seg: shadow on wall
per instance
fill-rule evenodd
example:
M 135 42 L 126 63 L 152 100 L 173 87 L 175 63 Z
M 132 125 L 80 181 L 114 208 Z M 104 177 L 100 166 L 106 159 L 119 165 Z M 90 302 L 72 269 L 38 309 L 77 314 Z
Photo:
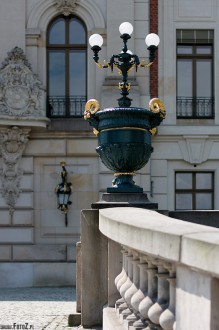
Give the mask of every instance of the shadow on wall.
M 207 211 L 203 210 L 204 211 L 200 210 L 201 211 L 169 211 L 168 214 L 164 213 L 170 217 L 193 223 L 209 226 L 217 228 L 219 228 L 219 211 L 215 210 L 216 211 L 212 210 Z M 162 213 L 164 212 L 159 212 Z

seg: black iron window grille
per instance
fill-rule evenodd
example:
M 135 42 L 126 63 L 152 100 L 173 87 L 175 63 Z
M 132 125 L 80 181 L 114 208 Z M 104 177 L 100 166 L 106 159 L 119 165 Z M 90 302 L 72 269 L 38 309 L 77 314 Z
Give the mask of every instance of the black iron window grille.
M 183 118 L 203 119 L 212 118 L 214 117 L 214 99 L 213 97 L 209 98 L 205 97 L 177 97 L 177 102 L 176 100 L 177 108 L 177 117 L 178 119 Z
M 47 100 L 48 117 L 55 118 L 68 117 L 66 118 L 73 117 L 83 117 L 84 110 L 86 101 L 86 97 L 77 96 L 75 97 L 57 97 L 49 96 Z

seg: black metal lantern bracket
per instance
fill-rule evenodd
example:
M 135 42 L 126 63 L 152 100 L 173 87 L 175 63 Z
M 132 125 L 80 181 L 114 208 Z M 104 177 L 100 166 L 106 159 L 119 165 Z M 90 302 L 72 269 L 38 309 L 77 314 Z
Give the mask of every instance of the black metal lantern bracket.
M 127 43 L 130 38 L 133 31 L 133 27 L 131 23 L 127 22 L 124 22 L 120 25 L 119 30 L 121 34 L 120 38 L 123 40 L 123 44 L 122 53 L 115 55 L 113 55 L 107 63 L 106 59 L 103 64 L 99 64 L 99 53 L 103 44 L 103 40 L 102 36 L 98 34 L 94 34 L 89 38 L 89 42 L 92 50 L 94 54 L 93 58 L 98 67 L 103 68 L 111 68 L 112 73 L 115 65 L 119 72 L 122 76 L 122 82 L 119 83 L 119 88 L 121 92 L 122 97 L 118 99 L 118 103 L 120 107 L 131 107 L 131 99 L 127 97 L 128 94 L 131 87 L 131 84 L 127 82 L 129 73 L 134 67 L 137 73 L 138 68 L 144 67 L 150 67 L 153 63 L 155 58 L 155 54 L 158 48 L 158 45 L 160 40 L 158 35 L 154 33 L 151 33 L 146 36 L 145 41 L 148 47 L 146 48 L 150 51 L 149 58 L 149 62 L 146 64 L 144 60 L 140 61 L 139 57 L 135 54 L 128 50 Z
M 62 182 L 56 186 L 55 191 L 55 192 L 57 196 L 57 207 L 65 216 L 65 226 L 69 225 L 68 224 L 68 220 L 67 216 L 68 210 L 68 206 L 72 204 L 72 203 L 69 199 L 72 193 L 73 189 L 72 184 L 71 182 L 67 182 L 67 171 L 65 167 L 66 163 L 64 161 L 59 164 L 63 167 L 62 168 L 61 174 Z

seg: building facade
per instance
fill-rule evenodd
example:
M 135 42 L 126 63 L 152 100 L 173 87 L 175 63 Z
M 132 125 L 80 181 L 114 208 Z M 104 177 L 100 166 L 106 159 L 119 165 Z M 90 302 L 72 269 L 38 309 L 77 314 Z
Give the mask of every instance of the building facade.
M 219 43 L 217 43 L 219 6 L 218 0 L 185 0 L 108 0 L 0 0 L 0 63 L 0 135 L 1 139 L 0 254 L 0 286 L 30 286 L 75 285 L 76 242 L 80 240 L 80 210 L 90 208 L 91 203 L 98 201 L 101 195 L 111 183 L 113 175 L 100 161 L 96 152 L 97 139 L 88 123 L 83 118 L 84 105 L 87 99 L 96 98 L 103 108 L 116 106 L 119 95 L 118 85 L 120 78 L 117 72 L 98 68 L 94 63 L 88 41 L 90 34 L 98 33 L 103 36 L 104 42 L 100 55 L 100 63 L 121 51 L 122 45 L 119 33 L 119 25 L 126 20 L 133 24 L 134 30 L 128 48 L 147 63 L 148 53 L 144 40 L 149 31 L 158 33 L 161 40 L 157 57 L 151 69 L 143 68 L 130 74 L 132 105 L 147 108 L 151 97 L 158 97 L 164 102 L 167 114 L 166 119 L 152 138 L 153 152 L 150 162 L 135 177 L 136 183 L 142 186 L 152 202 L 157 202 L 161 210 L 202 209 L 217 209 L 219 205 L 218 196 L 219 167 L 218 163 L 219 121 L 216 92 L 217 88 Z M 73 189 L 68 214 L 68 226 L 65 225 L 64 215 L 57 208 L 55 188 L 61 180 L 61 161 L 66 161 L 68 181 L 72 183 Z

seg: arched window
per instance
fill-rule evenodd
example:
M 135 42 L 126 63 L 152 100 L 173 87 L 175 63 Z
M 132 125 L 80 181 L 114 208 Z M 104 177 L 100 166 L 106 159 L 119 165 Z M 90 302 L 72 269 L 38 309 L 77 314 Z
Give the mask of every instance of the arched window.
M 72 16 L 59 16 L 50 23 L 47 34 L 47 73 L 48 117 L 80 117 L 83 115 L 84 107 L 86 101 L 87 85 L 86 79 L 87 45 L 87 38 L 85 25 L 79 18 Z

